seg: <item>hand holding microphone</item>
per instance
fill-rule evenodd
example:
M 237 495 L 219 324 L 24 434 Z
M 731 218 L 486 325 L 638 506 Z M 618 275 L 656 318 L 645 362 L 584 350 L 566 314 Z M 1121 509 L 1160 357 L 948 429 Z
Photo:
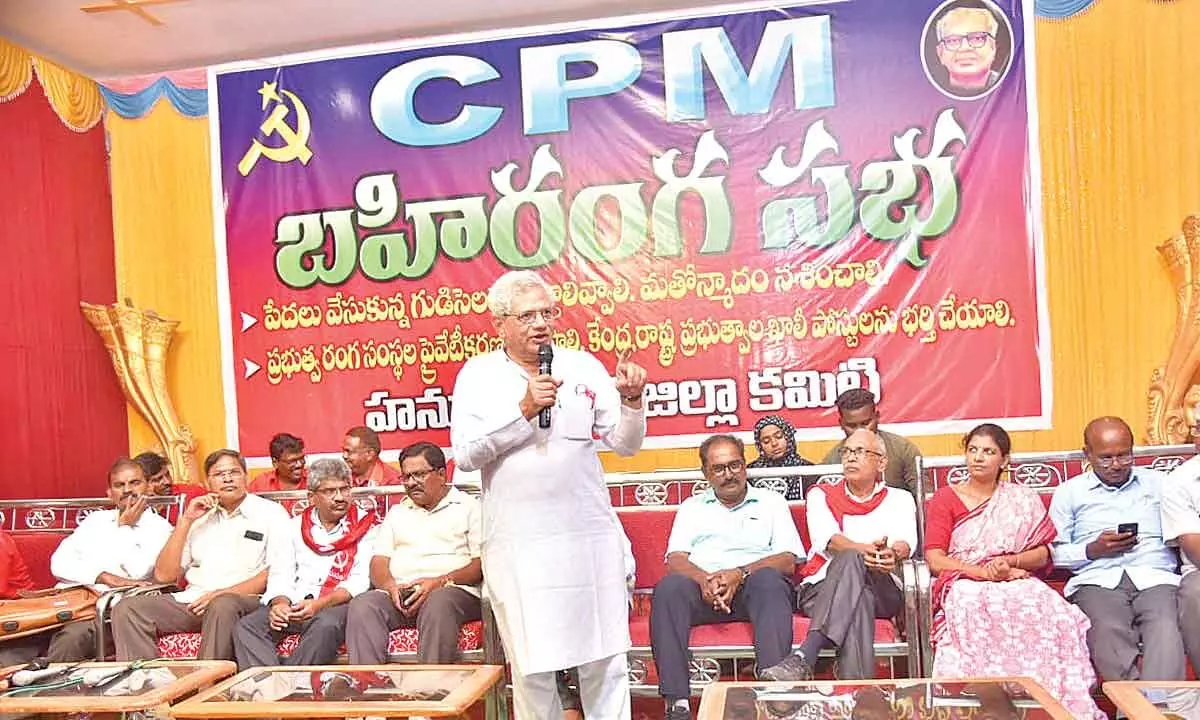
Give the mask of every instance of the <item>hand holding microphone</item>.
M 539 347 L 538 354 L 538 374 L 530 378 L 525 396 L 521 403 L 522 412 L 525 417 L 531 419 L 537 414 L 539 427 L 545 429 L 550 427 L 551 421 L 551 407 L 555 404 L 557 396 L 557 389 L 561 385 L 561 381 L 554 379 L 550 374 L 553 352 L 552 347 L 548 344 L 544 344 Z

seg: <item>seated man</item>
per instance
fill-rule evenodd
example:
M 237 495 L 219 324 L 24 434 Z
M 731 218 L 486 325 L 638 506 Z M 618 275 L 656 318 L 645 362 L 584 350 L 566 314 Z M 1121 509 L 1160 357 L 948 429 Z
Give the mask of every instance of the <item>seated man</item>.
M 352 483 L 354 487 L 370 487 L 396 485 L 402 484 L 401 475 L 397 470 L 380 460 L 381 444 L 376 432 L 365 426 L 357 426 L 347 431 L 343 441 L 343 458 L 350 468 L 352 475 Z
M 794 593 L 791 578 L 797 557 L 803 555 L 802 543 L 783 496 L 773 491 L 748 486 L 743 441 L 728 435 L 713 435 L 700 445 L 701 468 L 711 488 L 686 499 L 679 507 L 668 541 L 666 560 L 669 572 L 654 588 L 650 622 L 652 652 L 659 673 L 659 693 L 666 700 L 666 720 L 684 720 L 689 717 L 688 641 L 692 626 L 748 620 L 753 626 L 757 667 L 768 667 L 779 663 L 791 651 L 793 636 L 792 616 Z
M 841 447 L 844 481 L 833 486 L 816 486 L 808 497 L 806 518 L 811 544 L 809 560 L 801 571 L 803 581 L 798 592 L 798 606 L 802 614 L 813 620 L 799 653 L 758 674 L 768 680 L 809 680 L 821 649 L 832 646 L 837 648 L 839 680 L 873 678 L 875 673 L 874 636 L 876 618 L 894 618 L 903 607 L 903 594 L 895 571 L 899 563 L 910 556 L 917 542 L 916 506 L 912 494 L 889 486 L 882 480 L 888 463 L 887 447 L 879 435 L 865 428 L 853 431 Z
M 1103 417 L 1090 421 L 1084 432 L 1084 451 L 1092 469 L 1067 481 L 1055 491 L 1049 513 L 1058 533 L 1050 548 L 1053 564 L 1074 572 L 1063 593 L 1087 615 L 1091 623 L 1086 640 L 1096 669 L 1104 681 L 1133 680 L 1183 680 L 1185 671 L 1184 648 L 1178 625 L 1177 593 L 1180 582 L 1175 553 L 1164 544 L 1161 518 L 1162 472 L 1133 467 L 1133 432 L 1121 418 Z M 1124 533 L 1119 525 L 1134 524 Z M 1137 660 L 1142 655 L 1140 672 Z
M 273 470 L 258 476 L 250 483 L 249 491 L 253 493 L 296 490 L 302 488 L 307 482 L 305 475 L 305 447 L 302 439 L 287 433 L 278 433 L 269 442 L 269 453 L 273 466 Z
M 294 652 L 282 664 L 292 665 L 326 665 L 334 662 L 345 635 L 347 613 L 349 600 L 369 589 L 368 567 L 376 513 L 363 511 L 350 500 L 350 470 L 341 459 L 317 459 L 307 473 L 310 508 L 289 521 L 289 531 L 270 543 L 267 586 L 262 607 L 239 620 L 233 639 L 239 669 L 281 664 L 276 648 L 285 633 L 301 633 L 301 638 Z
M 389 631 L 397 628 L 417 626 L 419 634 L 417 661 L 423 664 L 450 664 L 458 659 L 457 637 L 463 623 L 481 618 L 480 596 L 482 577 L 480 553 L 481 521 L 479 501 L 446 484 L 446 461 L 441 448 L 429 442 L 419 442 L 402 451 L 401 464 L 407 496 L 389 510 L 377 534 L 369 573 L 375 590 L 361 594 L 350 602 L 347 627 L 347 646 L 350 665 L 378 665 L 387 662 L 386 651 Z
M 840 426 L 847 438 L 858 429 L 867 429 L 879 436 L 885 447 L 888 459 L 883 478 L 888 486 L 909 490 L 915 499 L 917 492 L 916 467 L 915 459 L 920 453 L 919 448 L 905 437 L 878 429 L 880 417 L 873 393 L 865 389 L 851 389 L 842 393 L 836 400 Z M 844 440 L 829 451 L 822 462 L 826 464 L 836 464 L 842 461 L 841 451 L 844 445 Z M 805 477 L 805 494 L 816 481 L 817 477 Z
M 21 556 L 15 541 L 9 533 L 0 529 L 0 600 L 11 599 L 18 599 L 21 591 L 34 590 L 34 584 L 26 564 Z M 39 654 L 44 646 L 44 640 L 37 638 L 17 638 L 0 643 L 0 667 L 25 663 Z
M 173 483 L 170 464 L 163 456 L 153 452 L 148 451 L 139 454 L 132 459 L 141 466 L 145 474 L 149 486 L 147 494 L 157 496 L 181 495 L 185 497 L 185 504 L 198 496 L 207 494 L 208 490 L 200 485 L 182 483 L 178 484 Z
M 1193 669 L 1200 668 L 1200 572 L 1195 572 L 1200 563 L 1200 453 L 1171 471 L 1163 483 L 1161 512 L 1163 536 L 1166 543 L 1179 549 L 1182 562 L 1182 580 L 1178 591 L 1179 623 L 1186 652 Z M 1200 452 L 1200 420 L 1190 431 L 1196 448 Z
M 156 561 L 154 572 L 156 582 L 173 583 L 186 577 L 187 589 L 170 595 L 129 597 L 115 607 L 112 623 L 117 660 L 126 661 L 158 657 L 157 636 L 164 633 L 201 631 L 202 637 L 197 659 L 234 660 L 233 632 L 238 620 L 259 607 L 259 597 L 267 583 L 267 545 L 287 531 L 288 514 L 279 504 L 248 493 L 245 461 L 237 451 L 222 449 L 211 453 L 203 463 L 211 493 L 191 500 Z
M 157 557 L 172 532 L 171 524 L 148 508 L 146 497 L 149 487 L 141 465 L 127 458 L 119 458 L 108 471 L 108 494 L 116 508 L 91 512 L 57 548 L 51 558 L 51 571 L 62 585 L 91 585 L 101 592 L 113 588 L 149 584 Z M 52 636 L 46 656 L 53 662 L 79 661 L 93 657 L 96 642 L 95 624 L 91 619 L 67 624 Z

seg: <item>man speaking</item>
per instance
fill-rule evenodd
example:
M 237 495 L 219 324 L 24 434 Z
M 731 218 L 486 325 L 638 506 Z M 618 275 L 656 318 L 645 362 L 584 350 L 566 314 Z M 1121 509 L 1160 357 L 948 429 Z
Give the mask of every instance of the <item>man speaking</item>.
M 548 284 L 532 271 L 512 271 L 500 277 L 489 290 L 488 301 L 503 348 L 466 361 L 455 384 L 451 436 L 455 462 L 460 469 L 481 471 L 483 487 L 483 576 L 513 673 L 515 716 L 522 720 L 562 718 L 556 673 L 577 666 L 584 716 L 612 720 L 631 717 L 626 654 L 630 645 L 622 532 L 612 508 L 597 453 L 597 441 L 623 456 L 638 451 L 646 434 L 642 398 L 647 372 L 628 360 L 617 363 L 614 379 L 597 359 L 586 352 L 551 346 L 555 322 L 561 315 Z

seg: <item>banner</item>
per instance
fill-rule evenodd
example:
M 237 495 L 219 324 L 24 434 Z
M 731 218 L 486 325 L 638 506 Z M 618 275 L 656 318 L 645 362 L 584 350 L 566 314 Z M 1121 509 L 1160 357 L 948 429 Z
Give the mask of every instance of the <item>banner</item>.
M 347 427 L 368 424 L 392 452 L 422 438 L 446 446 L 455 376 L 467 357 L 499 348 L 485 294 L 506 269 L 531 268 L 549 280 L 563 309 L 555 343 L 591 351 L 612 369 L 623 351 L 649 370 L 647 447 L 692 446 L 712 432 L 748 432 L 763 413 L 785 414 L 803 439 L 838 437 L 834 400 L 846 388 L 867 388 L 877 397 L 885 425 L 910 434 L 960 431 L 982 419 L 1001 419 L 1009 429 L 1046 428 L 1050 417 L 1049 351 L 1042 268 L 1040 197 L 1031 78 L 1030 6 L 1018 0 L 854 0 L 768 8 L 745 6 L 472 36 L 246 63 L 212 71 L 219 273 L 230 442 L 259 458 L 277 431 L 301 435 L 312 452 L 336 452 Z

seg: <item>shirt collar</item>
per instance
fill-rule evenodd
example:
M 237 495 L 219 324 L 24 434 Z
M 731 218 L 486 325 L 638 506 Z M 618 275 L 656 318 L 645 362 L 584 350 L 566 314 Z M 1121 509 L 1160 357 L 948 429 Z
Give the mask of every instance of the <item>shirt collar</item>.
M 1115 487 L 1105 484 L 1096 473 L 1094 470 L 1089 470 L 1092 480 L 1088 488 L 1092 490 L 1103 489 L 1112 492 L 1117 492 L 1132 488 L 1139 480 L 1136 467 L 1131 470 L 1130 475 L 1126 482 L 1120 486 Z
M 709 487 L 701 497 L 703 502 L 707 504 L 718 504 L 729 510 L 734 510 L 751 503 L 756 503 L 759 499 L 754 491 L 756 489 L 748 484 L 746 494 L 741 502 L 734 506 L 725 506 L 717 497 L 713 488 Z
M 462 499 L 458 496 L 459 492 L 455 487 L 449 487 L 445 496 L 431 509 L 427 509 L 416 504 L 407 494 L 400 502 L 408 508 L 418 510 L 429 513 L 434 513 L 450 505 L 459 503 Z

